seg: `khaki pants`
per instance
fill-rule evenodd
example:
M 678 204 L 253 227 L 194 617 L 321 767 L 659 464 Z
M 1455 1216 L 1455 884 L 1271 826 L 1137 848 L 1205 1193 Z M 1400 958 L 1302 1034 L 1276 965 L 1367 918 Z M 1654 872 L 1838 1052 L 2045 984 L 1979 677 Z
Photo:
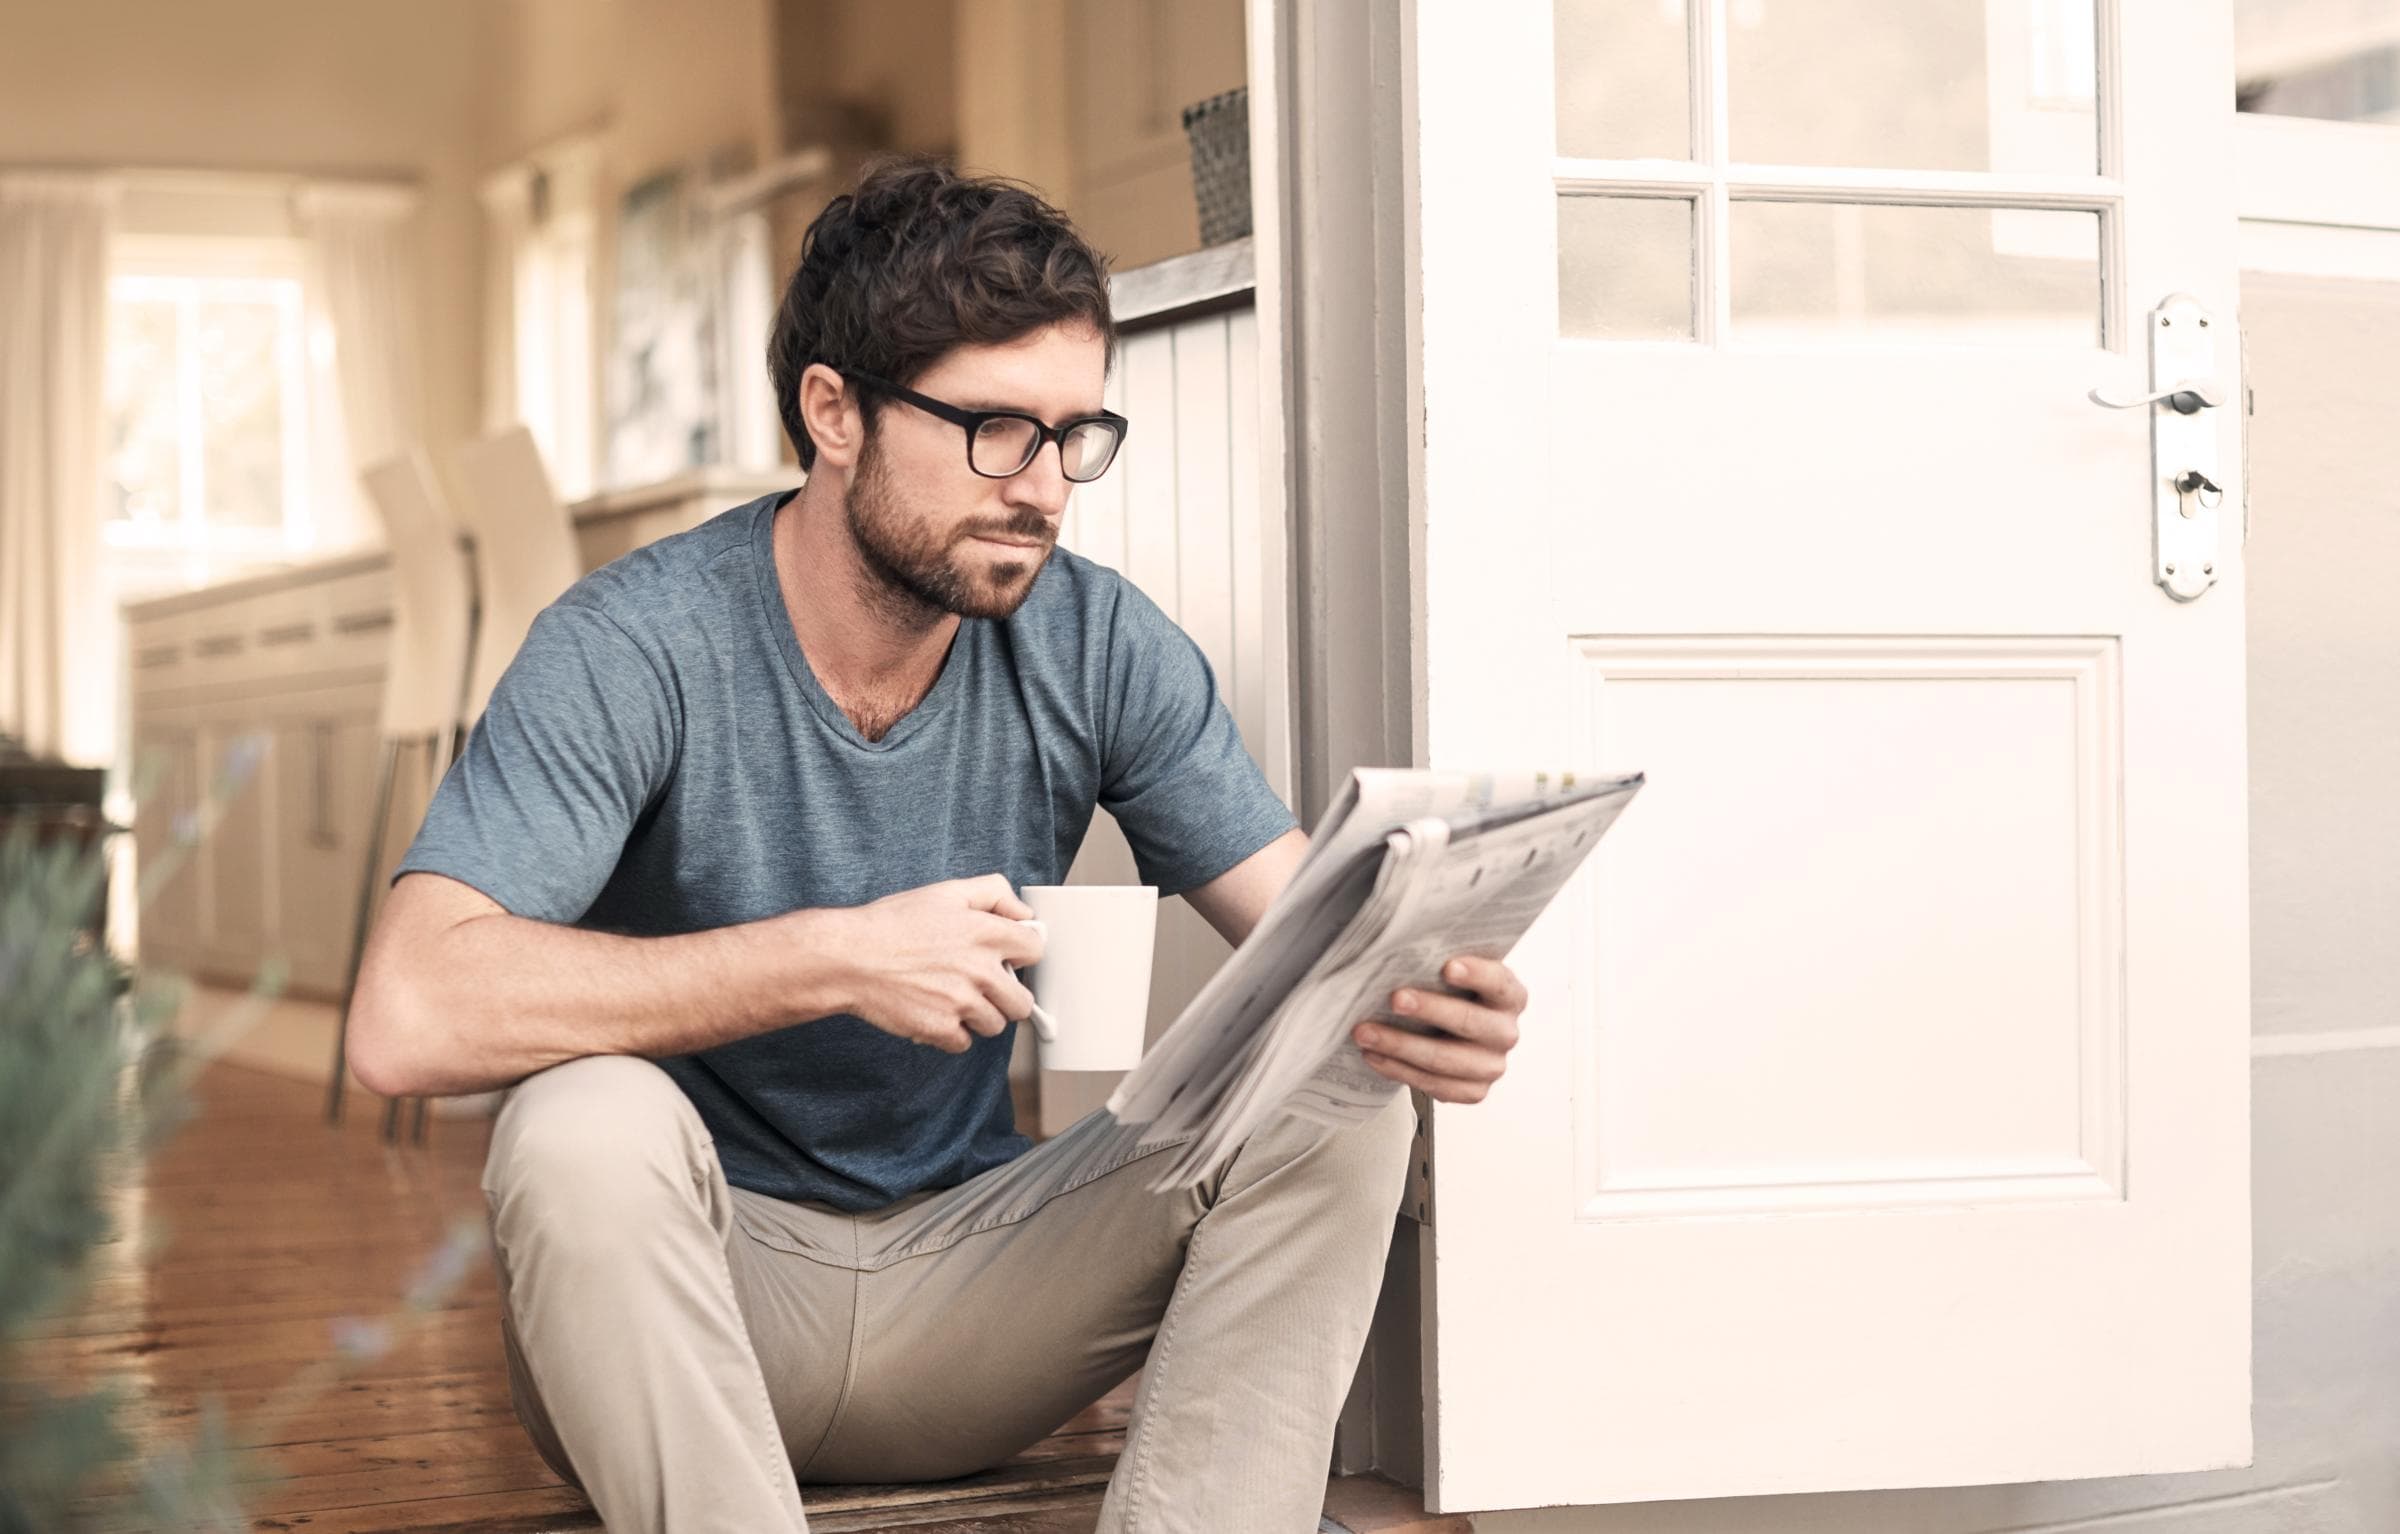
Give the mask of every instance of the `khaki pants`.
M 1311 1534 L 1318 1526 L 1335 1424 L 1364 1344 L 1405 1179 L 1414 1115 L 1406 1092 L 1371 1121 L 1338 1130 L 1283 1116 L 1258 1131 L 1217 1175 L 1176 1194 L 1148 1192 L 1166 1144 L 1137 1150 L 1137 1133 L 1097 1111 L 1008 1165 L 861 1216 L 730 1188 L 698 1114 L 664 1071 L 640 1057 L 594 1055 L 537 1072 L 514 1087 L 496 1120 L 484 1178 L 501 1273 L 505 1341 L 516 1411 L 550 1466 L 587 1493 L 611 1531 L 804 1531 L 800 1483 L 935 1480 L 982 1470 L 1036 1443 L 1140 1367 L 1126 1445 L 1107 1489 L 1098 1527 L 1107 1534 Z

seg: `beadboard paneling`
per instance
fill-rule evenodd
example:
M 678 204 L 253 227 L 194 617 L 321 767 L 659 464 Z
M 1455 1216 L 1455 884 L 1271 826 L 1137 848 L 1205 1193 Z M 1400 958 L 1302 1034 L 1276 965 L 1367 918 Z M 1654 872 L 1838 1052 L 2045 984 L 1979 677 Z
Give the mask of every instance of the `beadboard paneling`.
M 1265 588 L 1265 539 L 1257 482 L 1257 329 L 1253 310 L 1244 306 L 1125 335 L 1104 400 L 1133 423 L 1119 460 L 1100 481 L 1076 489 L 1060 539 L 1068 549 L 1123 572 L 1201 645 L 1247 746 L 1277 793 L 1290 798 L 1289 764 L 1265 758 L 1266 722 L 1281 695 L 1266 673 L 1264 657 L 1283 648 L 1269 642 L 1269 625 L 1284 622 L 1284 597 Z M 1186 902 L 1162 903 L 1151 989 L 1149 1036 L 1154 1042 L 1227 955 L 1229 948 Z M 1102 1103 L 1121 1077 L 1117 1073 L 1042 1072 L 1042 1131 L 1052 1135 Z M 1132 883 L 1139 878 L 1122 833 L 1102 810 L 1069 876 L 1075 883 Z M 1026 1035 L 1019 1064 L 1030 1066 L 1032 1044 Z

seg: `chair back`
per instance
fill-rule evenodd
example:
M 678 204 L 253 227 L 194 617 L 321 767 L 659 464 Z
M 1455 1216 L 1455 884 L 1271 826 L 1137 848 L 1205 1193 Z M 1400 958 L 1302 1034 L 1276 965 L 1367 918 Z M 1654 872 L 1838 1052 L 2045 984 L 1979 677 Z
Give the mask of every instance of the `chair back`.
M 468 529 L 475 538 L 475 559 L 481 608 L 466 700 L 466 717 L 471 721 L 481 714 L 496 683 L 520 647 L 534 617 L 583 574 L 569 510 L 556 493 L 531 432 L 520 424 L 463 445 L 454 458 Z
M 385 740 L 417 739 L 445 733 L 459 721 L 469 656 L 473 592 L 459 528 L 422 452 L 414 448 L 362 470 L 361 480 L 383 524 L 391 560 L 394 610 L 380 729 Z

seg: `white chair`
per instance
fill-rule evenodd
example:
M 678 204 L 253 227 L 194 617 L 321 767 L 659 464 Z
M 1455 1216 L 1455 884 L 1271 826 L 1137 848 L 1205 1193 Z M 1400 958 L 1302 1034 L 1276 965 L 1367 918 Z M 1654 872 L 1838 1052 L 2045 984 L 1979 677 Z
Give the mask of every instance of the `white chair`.
M 458 749 L 474 624 L 473 592 L 458 529 L 423 453 L 412 450 L 364 469 L 360 478 L 383 523 L 391 563 L 394 617 L 380 722 L 381 766 L 334 1051 L 326 1117 L 338 1123 L 346 1081 L 346 1036 L 350 1006 L 383 865 L 390 813 L 402 752 L 412 748 L 424 752 L 425 791 L 429 795 Z M 383 1137 L 396 1138 L 399 1099 L 387 1103 Z M 425 1102 L 419 1098 L 413 1130 L 419 1140 L 424 1136 Z
M 582 564 L 569 509 L 556 493 L 532 433 L 521 424 L 460 446 L 452 462 L 464 501 L 462 512 L 473 541 L 481 607 L 464 715 L 469 722 L 478 717 L 537 615 L 582 575 Z

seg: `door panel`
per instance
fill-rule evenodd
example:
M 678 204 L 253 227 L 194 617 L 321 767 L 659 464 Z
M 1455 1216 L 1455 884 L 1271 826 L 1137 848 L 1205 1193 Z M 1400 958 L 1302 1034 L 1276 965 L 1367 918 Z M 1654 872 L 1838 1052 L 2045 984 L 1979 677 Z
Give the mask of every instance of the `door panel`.
M 2222 3 L 1946 0 L 1897 13 L 1859 0 L 1564 1 L 1414 9 L 1405 73 L 1415 94 L 1427 735 L 1429 765 L 1647 772 L 1650 788 L 1512 959 L 1535 995 L 1508 1076 L 1484 1105 L 1435 1105 L 1426 1379 L 1428 1500 L 1441 1511 L 2151 1473 L 2247 1463 L 2250 1447 L 2244 668 L 2238 490 L 2221 509 L 2213 586 L 2184 602 L 2154 580 L 2151 409 L 2104 410 L 2091 389 L 2149 393 L 2147 311 L 2183 291 L 2224 324 L 2213 382 L 2237 398 L 2228 20 Z M 1595 108 L 1617 35 L 1686 64 L 1685 86 Z M 2234 412 L 2213 411 L 2220 465 L 2239 465 Z

